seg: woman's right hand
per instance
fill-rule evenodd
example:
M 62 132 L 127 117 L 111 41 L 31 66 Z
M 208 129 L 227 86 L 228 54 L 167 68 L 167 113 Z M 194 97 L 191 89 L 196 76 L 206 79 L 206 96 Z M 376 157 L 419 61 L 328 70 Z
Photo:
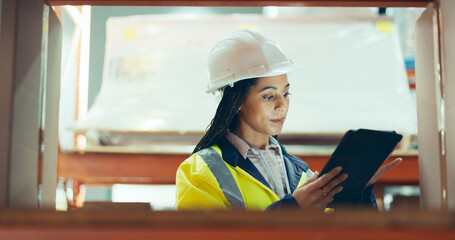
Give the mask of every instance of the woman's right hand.
M 336 186 L 340 183 L 347 179 L 348 175 L 346 174 L 342 174 L 335 178 L 341 171 L 343 169 L 340 167 L 336 167 L 330 171 L 319 178 L 319 173 L 317 172 L 311 177 L 301 186 L 296 189 L 292 195 L 297 202 L 300 208 L 306 208 L 325 209 L 329 203 L 333 201 L 333 196 L 338 193 L 342 191 L 342 186 Z

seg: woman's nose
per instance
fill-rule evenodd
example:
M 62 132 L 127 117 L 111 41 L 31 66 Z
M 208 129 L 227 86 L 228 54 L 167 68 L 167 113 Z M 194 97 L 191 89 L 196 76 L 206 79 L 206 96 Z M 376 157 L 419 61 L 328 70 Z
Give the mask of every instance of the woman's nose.
M 275 104 L 275 109 L 279 111 L 283 111 L 287 109 L 287 105 L 288 105 L 284 96 L 280 95 L 281 96 L 277 97 L 276 106 Z

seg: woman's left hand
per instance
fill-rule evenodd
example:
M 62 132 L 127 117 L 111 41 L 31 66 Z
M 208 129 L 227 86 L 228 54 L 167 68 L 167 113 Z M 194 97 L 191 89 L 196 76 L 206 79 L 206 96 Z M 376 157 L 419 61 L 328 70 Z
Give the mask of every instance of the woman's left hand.
M 396 158 L 396 159 L 389 163 L 385 165 L 380 167 L 369 181 L 366 185 L 365 188 L 375 183 L 379 178 L 379 177 L 385 173 L 398 165 L 402 162 L 402 159 L 400 158 Z

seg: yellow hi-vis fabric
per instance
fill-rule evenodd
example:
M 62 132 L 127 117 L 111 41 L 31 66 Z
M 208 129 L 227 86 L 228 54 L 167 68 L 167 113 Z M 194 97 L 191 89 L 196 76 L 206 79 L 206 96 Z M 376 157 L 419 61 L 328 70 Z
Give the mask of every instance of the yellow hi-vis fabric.
M 183 210 L 188 209 L 197 210 L 220 209 L 232 209 L 231 203 L 227 199 L 216 178 L 206 163 L 197 152 L 183 162 L 177 170 L 176 181 L 176 206 L 177 210 Z M 264 210 L 272 203 L 279 200 L 279 197 L 268 187 L 250 175 L 242 169 L 238 167 L 234 167 L 223 161 L 229 170 L 243 197 L 246 210 Z M 221 149 L 216 145 L 211 147 L 222 157 Z M 306 181 L 305 173 L 303 173 L 299 182 L 299 186 Z

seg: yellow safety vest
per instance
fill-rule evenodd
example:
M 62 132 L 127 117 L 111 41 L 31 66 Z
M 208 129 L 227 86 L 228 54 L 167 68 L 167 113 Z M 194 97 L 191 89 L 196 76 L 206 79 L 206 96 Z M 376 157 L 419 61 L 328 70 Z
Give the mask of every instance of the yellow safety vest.
M 177 210 L 190 209 L 196 210 L 217 209 L 235 209 L 258 210 L 265 210 L 269 205 L 281 199 L 270 188 L 238 166 L 232 166 L 223 159 L 223 155 L 219 146 L 215 145 L 209 148 L 206 148 L 192 155 L 182 163 L 178 169 L 176 177 L 176 206 Z M 296 187 L 296 181 L 292 190 L 293 192 L 297 186 L 302 185 L 313 173 L 306 168 L 293 178 L 299 181 Z M 307 165 L 300 160 L 303 164 Z

